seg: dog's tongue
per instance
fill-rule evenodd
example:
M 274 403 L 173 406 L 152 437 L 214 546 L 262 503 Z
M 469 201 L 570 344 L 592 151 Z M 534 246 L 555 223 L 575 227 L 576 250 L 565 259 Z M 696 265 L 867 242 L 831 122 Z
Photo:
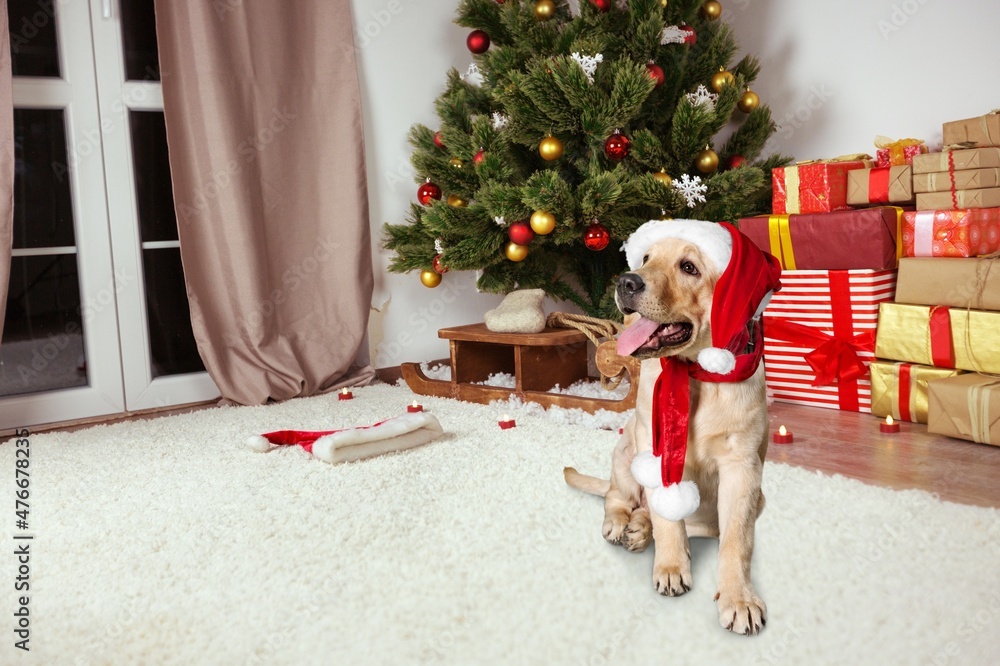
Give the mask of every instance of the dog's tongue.
M 623 331 L 619 336 L 617 343 L 617 351 L 620 356 L 629 356 L 645 343 L 646 343 L 656 330 L 660 327 L 659 323 L 640 317 L 637 321 Z

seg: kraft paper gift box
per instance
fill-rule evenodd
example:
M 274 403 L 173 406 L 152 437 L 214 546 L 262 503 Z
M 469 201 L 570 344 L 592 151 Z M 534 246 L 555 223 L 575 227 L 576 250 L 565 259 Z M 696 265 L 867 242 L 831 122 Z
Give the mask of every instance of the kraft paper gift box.
M 979 147 L 993 147 L 1000 146 L 1000 112 L 995 111 L 989 114 L 977 117 L 943 123 L 943 143 L 947 145 L 963 143 L 972 143 Z
M 938 153 L 929 153 L 915 156 L 912 161 L 913 173 L 918 174 L 936 172 L 947 172 L 955 170 L 990 168 L 1000 168 L 1000 148 L 993 147 L 958 150 Z
M 932 380 L 928 387 L 928 432 L 1000 447 L 1000 378 L 971 373 L 949 378 Z
M 738 224 L 741 231 L 763 250 L 775 256 L 785 270 L 815 270 L 888 269 L 895 268 L 902 251 L 901 233 L 902 209 L 891 207 L 880 207 L 861 210 L 848 210 L 825 213 L 760 216 L 741 219 Z
M 765 380 L 776 401 L 851 411 L 871 412 L 871 388 L 867 366 L 874 358 L 874 341 L 879 305 L 893 298 L 896 276 L 896 270 L 808 271 L 785 271 L 782 275 L 782 289 L 775 293 L 763 315 Z
M 880 167 L 911 165 L 914 157 L 927 152 L 927 148 L 922 140 L 914 139 L 903 139 L 895 141 L 881 136 L 876 138 L 875 144 L 877 148 L 875 166 Z
M 880 304 L 875 350 L 877 358 L 944 368 L 989 373 L 1000 373 L 1000 312 L 964 309 L 941 306 L 911 305 L 893 302 Z
M 1000 207 L 979 209 L 911 211 L 904 212 L 902 229 L 903 245 L 903 255 L 909 257 L 963 257 L 984 256 L 1000 250 Z
M 872 400 L 871 409 L 873 414 L 881 417 L 892 416 L 894 419 L 926 424 L 928 419 L 928 381 L 955 376 L 964 371 L 938 368 L 906 363 L 882 361 L 873 361 L 870 366 L 870 373 Z
M 848 161 L 821 161 L 785 167 L 777 167 L 772 170 L 772 183 L 773 197 L 772 210 L 776 214 L 815 213 L 839 210 L 849 208 L 846 201 L 847 189 L 847 173 L 852 170 L 863 168 L 871 164 L 861 160 Z
M 913 202 L 914 198 L 912 167 L 907 165 L 853 170 L 848 173 L 847 204 L 865 206 L 865 205 L 895 203 L 902 204 L 909 204 Z
M 913 175 L 913 191 L 918 194 L 932 192 L 950 192 L 954 190 L 964 190 L 1000 187 L 1000 168 L 954 170 L 950 172 L 936 172 Z
M 964 258 L 909 258 L 900 259 L 895 301 L 899 303 L 918 305 L 941 305 L 963 308 L 1000 311 L 1000 257 Z
M 916 209 L 921 210 L 938 210 L 1000 207 L 1000 188 L 986 188 L 982 189 L 955 190 L 948 192 L 940 192 L 922 193 L 916 195 Z

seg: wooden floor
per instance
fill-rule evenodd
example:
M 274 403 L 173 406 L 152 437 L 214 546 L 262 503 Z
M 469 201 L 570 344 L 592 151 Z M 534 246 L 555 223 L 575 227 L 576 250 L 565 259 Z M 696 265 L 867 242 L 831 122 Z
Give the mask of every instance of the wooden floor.
M 769 408 L 772 433 L 782 424 L 795 435 L 792 445 L 770 444 L 767 459 L 832 474 L 839 474 L 871 484 L 894 489 L 921 489 L 935 493 L 945 500 L 974 505 L 1000 508 L 1000 448 L 929 434 L 925 426 L 903 422 L 899 434 L 882 434 L 879 429 L 880 418 L 871 415 L 777 403 Z M 105 423 L 140 420 L 210 408 L 215 403 L 188 406 L 150 414 L 137 414 L 101 421 Z M 49 427 L 32 431 L 72 431 L 95 424 L 90 422 Z M 384 379 L 396 380 L 389 372 Z
M 924 425 L 902 422 L 899 434 L 882 434 L 879 429 L 880 418 L 871 415 L 786 404 L 775 402 L 769 409 L 772 433 L 782 424 L 795 435 L 792 445 L 769 444 L 767 459 L 833 474 L 841 474 L 870 484 L 896 489 L 916 488 L 936 493 L 941 499 L 968 504 L 1000 508 L 1000 448 L 931 434 Z

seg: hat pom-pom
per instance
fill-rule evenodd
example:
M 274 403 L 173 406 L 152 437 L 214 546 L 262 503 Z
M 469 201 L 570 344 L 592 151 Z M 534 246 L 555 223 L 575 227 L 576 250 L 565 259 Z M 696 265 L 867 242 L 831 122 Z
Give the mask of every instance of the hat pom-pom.
M 670 521 L 680 521 L 692 515 L 698 508 L 700 504 L 700 495 L 696 484 L 691 481 L 683 481 L 664 488 L 657 488 L 647 495 L 650 508 L 658 515 Z
M 736 360 L 734 355 L 728 350 L 715 347 L 710 347 L 699 352 L 697 359 L 698 364 L 705 370 L 712 373 L 721 374 L 727 374 L 733 371 L 736 366 Z
M 642 486 L 649 489 L 658 488 L 662 486 L 662 478 L 661 474 L 662 462 L 660 458 L 652 455 L 650 451 L 646 451 L 636 455 L 631 463 L 630 470 L 634 479 Z
M 271 442 L 266 438 L 260 435 L 255 435 L 248 438 L 246 442 L 247 447 L 258 452 L 268 452 L 272 447 Z

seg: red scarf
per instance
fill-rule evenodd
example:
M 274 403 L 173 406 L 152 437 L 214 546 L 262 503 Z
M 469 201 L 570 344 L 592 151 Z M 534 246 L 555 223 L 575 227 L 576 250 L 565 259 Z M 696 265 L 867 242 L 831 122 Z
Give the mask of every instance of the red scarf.
M 753 349 L 745 353 L 736 353 L 745 349 L 751 338 L 745 331 L 731 343 L 730 349 L 736 356 L 736 366 L 732 372 L 725 374 L 707 372 L 696 363 L 675 357 L 661 357 L 661 372 L 654 386 L 652 425 L 653 455 L 661 458 L 661 475 L 664 488 L 682 480 L 687 447 L 690 404 L 690 378 L 705 382 L 741 382 L 752 376 L 757 370 L 763 357 L 763 335 L 760 321 L 753 321 L 752 326 L 752 338 L 755 342 Z

